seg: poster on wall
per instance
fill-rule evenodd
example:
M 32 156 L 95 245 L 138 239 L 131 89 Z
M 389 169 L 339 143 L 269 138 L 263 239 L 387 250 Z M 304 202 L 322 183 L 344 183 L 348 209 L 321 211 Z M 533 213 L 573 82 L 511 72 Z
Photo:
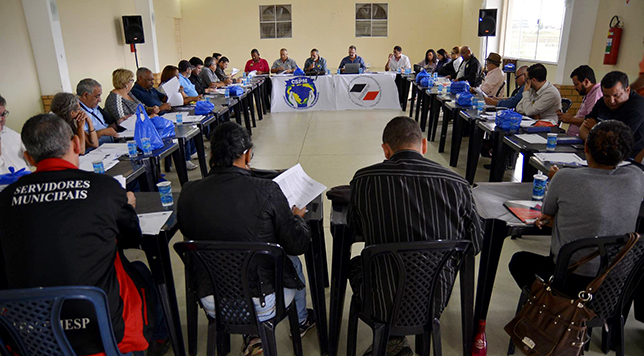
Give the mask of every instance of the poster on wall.
M 329 75 L 315 77 L 311 76 L 280 76 L 276 75 L 271 78 L 272 82 L 272 89 L 271 112 L 296 112 L 307 111 L 336 110 L 333 92 L 333 78 Z

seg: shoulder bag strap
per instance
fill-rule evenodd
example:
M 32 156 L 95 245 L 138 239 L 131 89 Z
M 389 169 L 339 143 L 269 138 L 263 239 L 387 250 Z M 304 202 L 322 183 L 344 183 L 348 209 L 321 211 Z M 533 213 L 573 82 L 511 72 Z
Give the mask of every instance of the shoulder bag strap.
M 586 293 L 595 293 L 602 284 L 608 274 L 626 255 L 634 246 L 638 241 L 641 236 L 637 233 L 629 233 L 629 240 L 620 251 L 611 264 L 606 270 L 605 272 L 595 278 L 586 288 Z

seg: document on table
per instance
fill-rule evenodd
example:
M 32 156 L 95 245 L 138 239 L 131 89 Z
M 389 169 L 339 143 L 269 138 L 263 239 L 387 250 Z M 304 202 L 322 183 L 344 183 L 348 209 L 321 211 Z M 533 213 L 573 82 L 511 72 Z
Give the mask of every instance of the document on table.
M 127 189 L 126 186 L 126 178 L 122 175 L 117 175 L 112 177 L 116 180 L 117 180 L 122 187 L 123 189 Z
M 127 143 L 104 143 L 99 146 L 96 150 L 92 151 L 102 152 L 105 154 L 112 154 L 118 157 L 128 154 L 128 150 Z
M 477 94 L 481 95 L 482 97 L 487 98 L 488 96 L 487 94 L 480 89 L 480 87 L 477 87 L 473 88 Z
M 138 214 L 139 220 L 140 225 L 142 233 L 146 235 L 158 235 L 161 229 L 164 225 L 173 212 L 169 211 L 162 211 L 164 212 L 159 212 L 142 214 Z
M 235 76 L 240 70 L 238 69 L 233 67 L 232 71 L 231 76 Z
M 533 125 L 533 124 L 537 121 L 526 117 L 524 117 L 521 122 L 520 125 L 520 127 L 529 127 Z
M 517 134 L 516 137 L 528 143 L 533 144 L 547 144 L 547 139 L 544 137 L 540 135 L 536 134 Z
M 309 177 L 304 171 L 299 163 L 273 179 L 280 187 L 280 188 L 286 197 L 290 206 L 296 206 L 299 208 L 304 208 L 319 195 L 327 189 L 327 187 Z
M 183 105 L 183 97 L 179 91 L 180 89 L 180 83 L 177 77 L 173 77 L 173 78 L 162 84 L 161 85 L 164 91 L 168 97 L 167 102 L 172 106 L 179 106 Z
M 83 156 L 79 156 L 79 169 L 84 171 L 93 172 L 93 162 L 98 161 L 103 161 L 104 170 L 107 171 L 113 167 L 118 163 L 118 156 L 112 153 L 106 153 L 96 150 L 93 151 Z
M 185 113 L 181 113 L 174 112 L 170 113 L 167 113 L 161 116 L 162 117 L 175 123 L 177 122 L 176 118 L 177 114 L 181 114 L 182 116 L 182 121 L 185 123 L 190 123 L 199 122 L 202 120 L 203 116 L 192 115 L 188 115 Z
M 577 154 L 573 153 L 535 153 L 534 156 L 538 159 L 545 162 L 554 162 L 562 164 L 576 165 L 581 166 L 586 164 L 586 161 L 580 158 Z
M 136 115 L 132 115 L 118 125 L 122 127 L 126 130 L 118 133 L 118 137 L 123 138 L 129 138 L 134 137 L 135 128 L 137 119 Z
M 479 115 L 481 118 L 490 121 L 495 120 L 496 116 L 496 114 L 494 113 L 483 113 Z

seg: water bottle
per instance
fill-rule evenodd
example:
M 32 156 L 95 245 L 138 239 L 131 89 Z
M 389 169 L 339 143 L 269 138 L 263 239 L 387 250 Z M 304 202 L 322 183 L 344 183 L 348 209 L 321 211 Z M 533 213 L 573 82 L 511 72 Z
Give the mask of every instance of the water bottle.
M 438 88 L 438 95 L 442 95 L 443 93 L 443 85 L 439 85 Z
M 451 93 L 451 84 L 449 83 L 447 83 L 446 88 L 446 94 L 450 95 L 449 94 Z
M 338 68 L 337 70 L 337 74 L 341 74 L 341 68 Z
M 486 321 L 480 319 L 479 324 L 478 332 L 473 343 L 472 348 L 472 356 L 487 356 L 487 343 L 485 331 Z
M 243 72 L 243 78 L 245 81 L 247 77 L 247 73 L 245 72 Z
M 438 79 L 438 75 L 435 71 L 433 74 L 433 79 L 436 80 Z
M 230 88 L 226 87 L 225 90 L 225 98 L 228 99 L 230 98 Z

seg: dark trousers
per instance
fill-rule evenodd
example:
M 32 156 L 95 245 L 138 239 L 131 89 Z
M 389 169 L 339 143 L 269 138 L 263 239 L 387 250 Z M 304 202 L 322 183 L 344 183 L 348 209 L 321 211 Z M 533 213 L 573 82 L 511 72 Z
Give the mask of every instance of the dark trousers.
M 162 305 L 160 298 L 156 290 L 151 273 L 147 266 L 142 261 L 136 261 L 131 263 L 145 282 L 145 288 L 151 290 L 150 296 L 153 297 L 149 301 L 149 311 L 155 315 L 155 321 L 154 330 L 152 334 L 152 338 L 151 342 L 165 340 L 169 337 Z

